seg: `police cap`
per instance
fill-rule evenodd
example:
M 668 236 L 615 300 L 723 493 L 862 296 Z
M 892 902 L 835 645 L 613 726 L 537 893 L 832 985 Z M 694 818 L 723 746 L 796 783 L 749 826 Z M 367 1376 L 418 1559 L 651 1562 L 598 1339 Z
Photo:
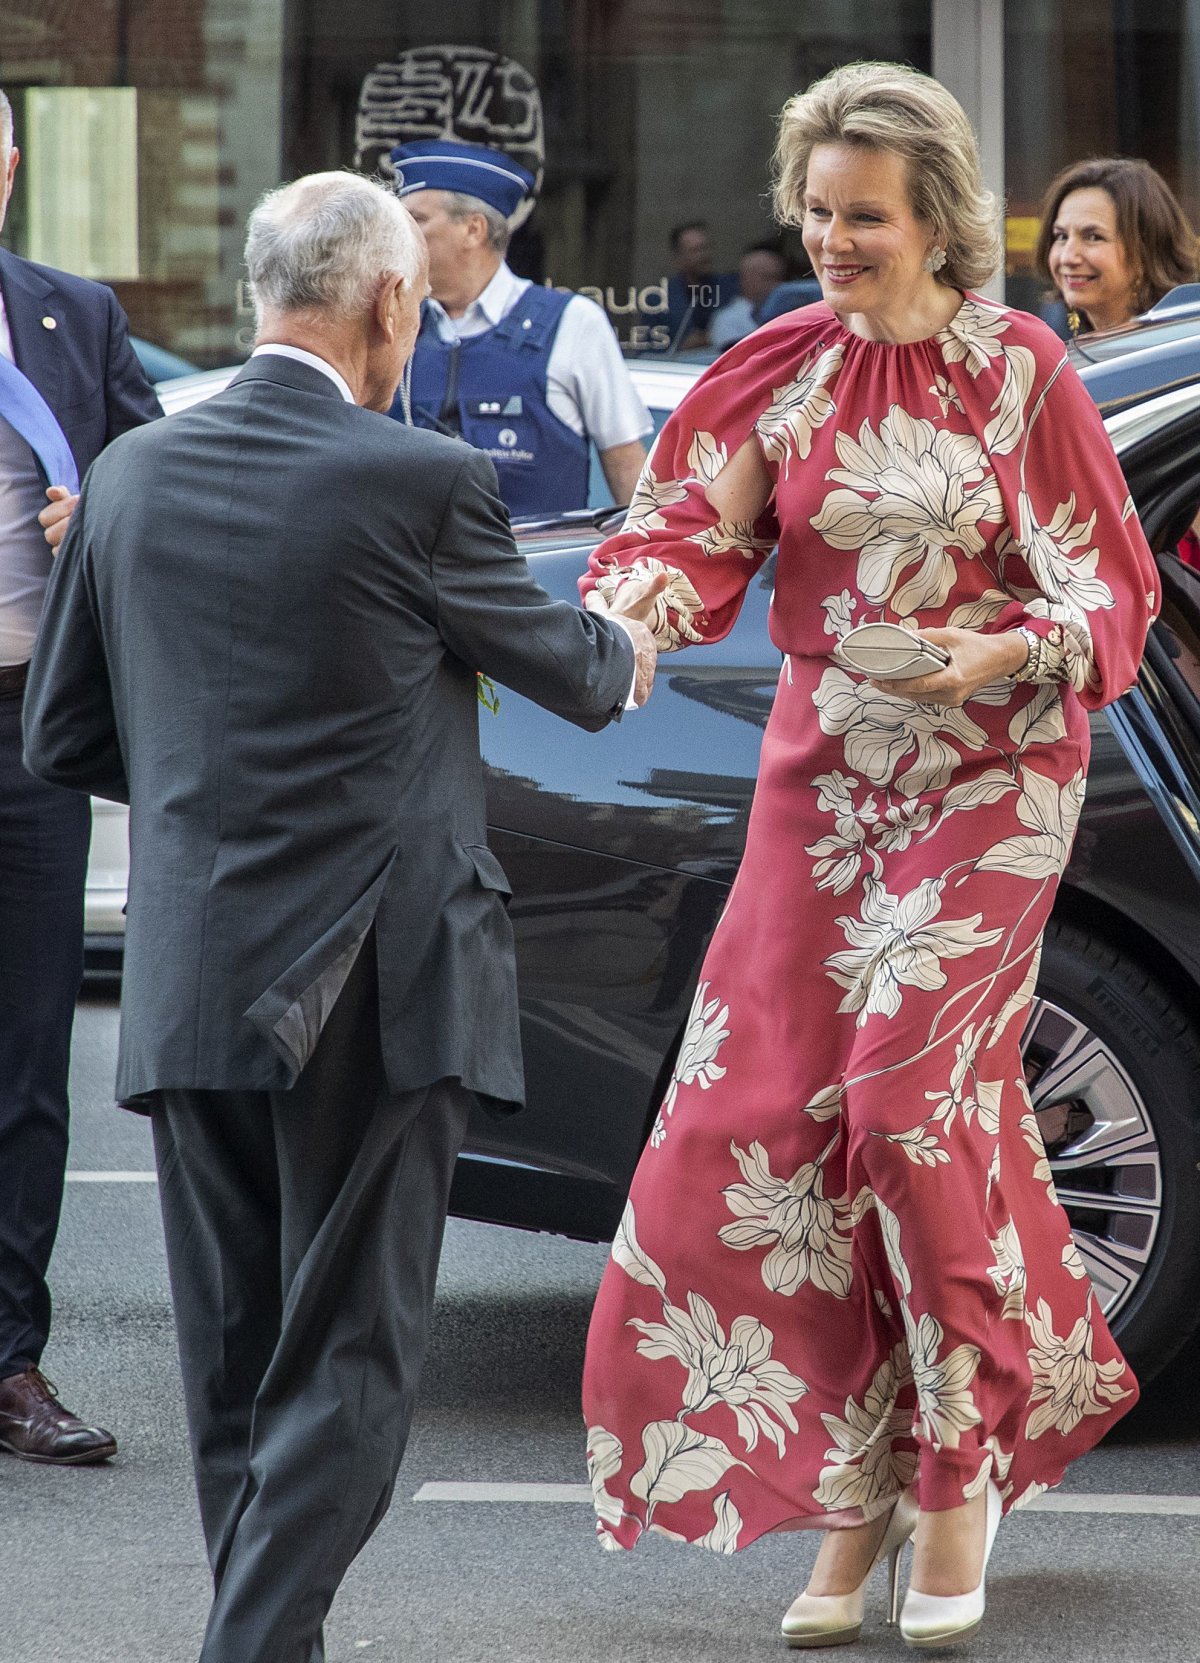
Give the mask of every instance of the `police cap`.
M 421 140 L 391 149 L 390 158 L 395 168 L 397 194 L 403 197 L 418 191 L 436 189 L 458 192 L 482 200 L 508 219 L 535 184 L 533 175 L 501 151 L 488 147 L 445 140 Z

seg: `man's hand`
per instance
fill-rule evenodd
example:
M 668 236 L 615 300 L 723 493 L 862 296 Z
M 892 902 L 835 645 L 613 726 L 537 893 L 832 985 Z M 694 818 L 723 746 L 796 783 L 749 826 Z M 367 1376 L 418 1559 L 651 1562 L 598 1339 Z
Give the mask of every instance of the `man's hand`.
M 929 628 L 918 632 L 918 637 L 940 646 L 950 653 L 950 664 L 944 669 L 920 676 L 896 680 L 870 678 L 872 685 L 893 696 L 948 707 L 960 706 L 986 686 L 1015 675 L 1024 665 L 1028 656 L 1028 642 L 1015 630 L 988 634 L 976 630 L 949 628 Z
M 648 699 L 654 683 L 658 652 L 654 636 L 647 626 L 630 617 L 609 610 L 610 619 L 629 635 L 635 652 L 635 673 L 632 698 L 634 708 L 642 708 Z M 603 607 L 592 610 L 608 610 Z
M 79 500 L 78 495 L 70 492 L 66 486 L 52 485 L 46 490 L 49 505 L 39 513 L 38 519 L 51 550 L 56 553 L 65 535 L 73 512 Z
M 598 590 L 590 590 L 584 598 L 584 607 L 590 611 L 606 613 L 618 619 L 630 619 L 645 625 L 653 625 L 658 597 L 666 590 L 670 581 L 669 572 L 659 572 L 626 578 L 607 600 Z
M 615 590 L 610 602 L 596 590 L 589 591 L 584 600 L 585 609 L 605 614 L 627 631 L 635 648 L 636 667 L 633 703 L 636 708 L 643 706 L 648 698 L 653 685 L 658 653 L 657 644 L 649 624 L 653 619 L 658 598 L 669 585 L 669 574 L 661 572 L 627 579 Z

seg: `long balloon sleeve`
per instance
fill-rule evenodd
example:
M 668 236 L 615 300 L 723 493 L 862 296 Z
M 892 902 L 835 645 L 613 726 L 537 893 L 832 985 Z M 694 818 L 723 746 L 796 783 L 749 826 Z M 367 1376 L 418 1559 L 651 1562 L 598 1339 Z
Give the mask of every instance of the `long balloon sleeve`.
M 794 436 L 819 424 L 834 408 L 824 383 L 842 349 L 823 350 L 818 319 L 798 329 L 793 316 L 784 330 L 769 326 L 725 353 L 696 384 L 667 421 L 645 465 L 621 531 L 605 540 L 594 552 L 579 588 L 611 593 L 631 570 L 669 570 L 672 582 L 661 599 L 654 625 L 660 648 L 668 651 L 695 642 L 720 640 L 732 627 L 751 579 L 779 538 L 773 499 L 756 518 L 721 517 L 708 499 L 708 489 L 750 436 L 756 432 L 769 470 L 784 455 L 777 436 L 783 426 Z
M 999 454 L 994 444 L 990 456 L 1008 512 L 1012 540 L 997 550 L 1004 590 L 1016 600 L 996 616 L 996 629 L 1021 629 L 1030 644 L 1030 659 L 1021 679 L 1070 684 L 1086 708 L 1097 708 L 1119 697 L 1134 684 L 1149 626 L 1160 608 L 1160 589 L 1156 568 L 1099 412 L 1048 330 L 1045 341 L 1034 336 L 1036 349 L 1011 347 L 1005 386 L 1012 390 L 1010 428 L 998 438 L 1017 437 L 1008 454 Z M 1022 399 L 1022 379 L 1029 385 Z

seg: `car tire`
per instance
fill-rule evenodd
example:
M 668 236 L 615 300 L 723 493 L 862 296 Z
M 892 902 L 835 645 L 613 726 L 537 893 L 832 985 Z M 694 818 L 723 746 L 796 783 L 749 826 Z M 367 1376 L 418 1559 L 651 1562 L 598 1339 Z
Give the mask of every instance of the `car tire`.
M 1110 1207 L 1109 1224 L 1132 1241 L 1154 1222 L 1153 1237 L 1140 1275 L 1118 1302 L 1111 1321 L 1113 1332 L 1140 1380 L 1147 1381 L 1162 1370 L 1200 1326 L 1200 1030 L 1179 1002 L 1134 958 L 1088 930 L 1053 920 L 1048 928 L 1035 1000 L 1025 1030 L 1026 1068 L 1059 1192 L 1073 1221 L 1105 1219 L 1104 1209 L 1086 1211 L 1087 1185 Z M 1071 1148 L 1087 1147 L 1086 1137 L 1052 1143 L 1045 1121 L 1063 1125 L 1062 1107 L 1045 1112 L 1054 1088 L 1039 1101 L 1038 1025 L 1054 1013 L 1087 1029 L 1116 1063 L 1107 1084 L 1110 1099 L 1127 1093 L 1116 1124 L 1133 1125 L 1141 1105 L 1146 1135 L 1110 1139 L 1116 1152 L 1108 1164 L 1093 1161 L 1084 1171 L 1072 1165 Z M 1156 1223 L 1149 1197 L 1154 1180 L 1152 1146 L 1157 1149 Z M 1134 1197 L 1124 1215 L 1122 1195 Z M 1076 1064 L 1075 1077 L 1080 1078 L 1085 1066 Z M 1087 1040 L 1076 1040 L 1081 1056 Z M 1056 1147 L 1068 1160 L 1056 1161 Z M 1076 1229 L 1082 1249 L 1086 1238 Z

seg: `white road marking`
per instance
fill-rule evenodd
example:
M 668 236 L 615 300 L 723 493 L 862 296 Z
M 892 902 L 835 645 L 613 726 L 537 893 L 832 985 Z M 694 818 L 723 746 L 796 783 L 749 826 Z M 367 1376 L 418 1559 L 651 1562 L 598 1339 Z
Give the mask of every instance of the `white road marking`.
M 1029 1505 L 1034 1511 L 1057 1512 L 1200 1516 L 1200 1495 L 1178 1494 L 1126 1494 L 1049 1492 L 1035 1498 Z
M 427 1482 L 422 1484 L 412 1499 L 417 1502 L 498 1503 L 592 1503 L 592 1491 L 588 1484 L 546 1483 Z M 1170 1515 L 1200 1516 L 1200 1495 L 1174 1494 L 1131 1494 L 1051 1492 L 1038 1497 L 1021 1510 L 1060 1513 Z
M 414 1501 L 468 1502 L 473 1503 L 527 1502 L 592 1503 L 591 1485 L 566 1483 L 531 1483 L 429 1482 L 422 1484 L 413 1497 Z
M 67 1183 L 116 1183 L 129 1184 L 136 1183 L 153 1184 L 157 1182 L 157 1175 L 156 1171 L 132 1170 L 113 1170 L 109 1171 L 76 1169 L 67 1171 L 65 1175 Z

